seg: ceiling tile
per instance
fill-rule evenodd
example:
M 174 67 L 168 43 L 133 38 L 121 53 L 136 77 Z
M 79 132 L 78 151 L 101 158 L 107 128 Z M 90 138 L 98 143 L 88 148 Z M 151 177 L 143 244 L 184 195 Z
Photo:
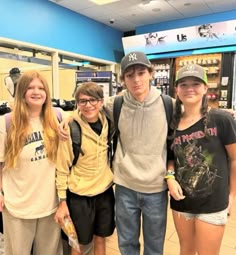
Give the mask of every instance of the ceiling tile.
M 88 0 L 48 0 L 69 9 L 91 18 L 122 31 L 126 31 L 135 30 L 135 27 L 150 24 L 158 23 L 172 20 L 176 20 L 189 17 L 195 17 L 210 14 L 232 10 L 236 10 L 236 0 L 160 0 L 122 0 L 101 6 L 95 4 Z M 116 19 L 113 25 L 108 22 L 112 18 Z

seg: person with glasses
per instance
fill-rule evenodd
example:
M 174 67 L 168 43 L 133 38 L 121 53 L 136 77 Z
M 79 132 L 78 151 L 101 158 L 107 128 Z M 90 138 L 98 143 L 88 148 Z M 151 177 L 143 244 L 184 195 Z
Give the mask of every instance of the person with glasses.
M 101 99 L 93 98 L 89 98 L 91 99 L 81 99 L 78 101 L 78 105 L 83 107 L 87 105 L 87 103 L 89 103 L 93 106 L 97 105 L 100 100 L 101 102 Z
M 92 240 L 94 244 L 94 255 L 105 255 L 105 237 L 112 235 L 115 227 L 114 218 L 114 195 L 112 186 L 113 182 L 113 175 L 109 165 L 107 149 L 108 150 L 107 142 L 109 129 L 107 120 L 104 114 L 100 111 L 103 105 L 103 91 L 101 87 L 93 82 L 86 82 L 79 86 L 75 94 L 78 110 L 74 112 L 73 119 L 77 121 L 81 128 L 81 149 L 85 155 L 80 155 L 76 164 L 72 166 L 74 157 L 71 137 L 64 141 L 59 141 L 57 168 L 56 184 L 60 201 L 59 207 L 56 214 L 55 219 L 59 224 L 63 224 L 64 219 L 67 217 L 73 221 L 82 251 L 84 255 L 91 246 Z M 80 254 L 76 250 L 72 248 L 71 255 L 75 255 Z

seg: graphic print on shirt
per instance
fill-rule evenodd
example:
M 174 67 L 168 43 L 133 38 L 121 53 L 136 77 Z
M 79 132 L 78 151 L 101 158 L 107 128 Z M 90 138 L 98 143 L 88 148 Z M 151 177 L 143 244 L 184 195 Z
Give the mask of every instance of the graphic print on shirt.
M 47 157 L 43 140 L 43 137 L 40 131 L 35 131 L 28 136 L 26 140 L 25 146 L 31 144 L 35 147 L 34 148 L 32 151 L 31 162 L 34 161 L 36 161 L 44 159 Z
M 195 132 L 188 136 L 180 136 L 175 139 L 174 151 L 176 159 L 176 169 L 177 167 L 176 178 L 178 182 L 179 182 L 185 193 L 187 195 L 192 198 L 197 197 L 205 197 L 209 195 L 213 192 L 212 186 L 216 178 L 220 178 L 217 174 L 218 170 L 213 164 L 213 159 L 211 154 L 207 151 L 202 149 L 201 145 L 199 145 L 198 141 L 206 136 L 204 133 Z M 210 136 L 216 136 L 216 132 L 210 132 Z
M 35 156 L 43 154 L 44 150 L 44 143 L 41 144 L 41 145 L 35 148 Z

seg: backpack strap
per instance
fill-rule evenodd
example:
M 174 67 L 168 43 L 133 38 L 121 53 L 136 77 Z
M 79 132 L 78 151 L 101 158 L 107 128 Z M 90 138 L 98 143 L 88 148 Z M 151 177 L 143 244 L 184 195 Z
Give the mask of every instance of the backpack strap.
M 162 99 L 163 101 L 166 114 L 166 117 L 168 125 L 168 129 L 170 128 L 170 124 L 172 119 L 173 111 L 173 105 L 172 98 L 170 96 L 163 94 L 161 94 Z
M 119 130 L 118 126 L 119 118 L 122 106 L 124 99 L 123 100 L 123 95 L 119 96 L 116 96 L 114 100 L 113 111 L 114 126 L 116 131 L 119 135 Z
M 113 158 L 115 153 L 119 137 L 120 134 L 118 126 L 120 114 L 122 106 L 124 99 L 123 100 L 123 95 L 119 96 L 116 96 L 114 100 L 113 111 L 114 126 L 115 130 L 115 134 L 113 135 L 112 152 L 112 157 L 111 162 Z
M 107 150 L 108 159 L 110 167 L 112 167 L 112 162 L 114 153 L 113 150 L 113 141 L 115 133 L 114 127 L 113 129 L 112 127 L 111 120 L 107 118 L 106 117 L 108 124 L 108 135 L 107 139 L 108 151 Z
M 63 121 L 62 120 L 62 115 L 61 111 L 59 107 L 53 107 L 53 109 L 59 122 Z
M 78 160 L 80 152 L 83 156 L 85 154 L 81 148 L 81 128 L 79 124 L 76 120 L 71 120 L 73 121 L 69 122 L 70 134 L 71 135 L 74 158 L 72 164 L 72 166 L 76 164 Z

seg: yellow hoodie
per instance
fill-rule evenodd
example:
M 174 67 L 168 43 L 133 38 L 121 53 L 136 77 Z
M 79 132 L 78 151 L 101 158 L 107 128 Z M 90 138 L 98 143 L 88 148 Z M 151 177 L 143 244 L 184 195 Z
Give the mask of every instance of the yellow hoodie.
M 108 128 L 108 123 L 104 113 L 99 113 L 99 118 L 102 124 L 102 131 L 100 135 L 97 135 L 92 129 L 88 123 L 83 117 L 80 112 L 75 112 L 72 117 L 80 124 L 81 130 L 81 147 L 85 155 L 80 154 L 76 165 L 72 166 L 71 170 L 69 169 L 72 164 L 74 157 L 72 146 L 72 141 L 70 135 L 68 140 L 59 142 L 58 154 L 56 168 L 57 168 L 56 175 L 56 184 L 59 198 L 66 198 L 66 193 L 67 187 L 72 192 L 82 196 L 92 196 L 103 193 L 106 190 L 112 185 L 113 175 L 109 165 L 107 154 L 108 144 L 107 146 Z

